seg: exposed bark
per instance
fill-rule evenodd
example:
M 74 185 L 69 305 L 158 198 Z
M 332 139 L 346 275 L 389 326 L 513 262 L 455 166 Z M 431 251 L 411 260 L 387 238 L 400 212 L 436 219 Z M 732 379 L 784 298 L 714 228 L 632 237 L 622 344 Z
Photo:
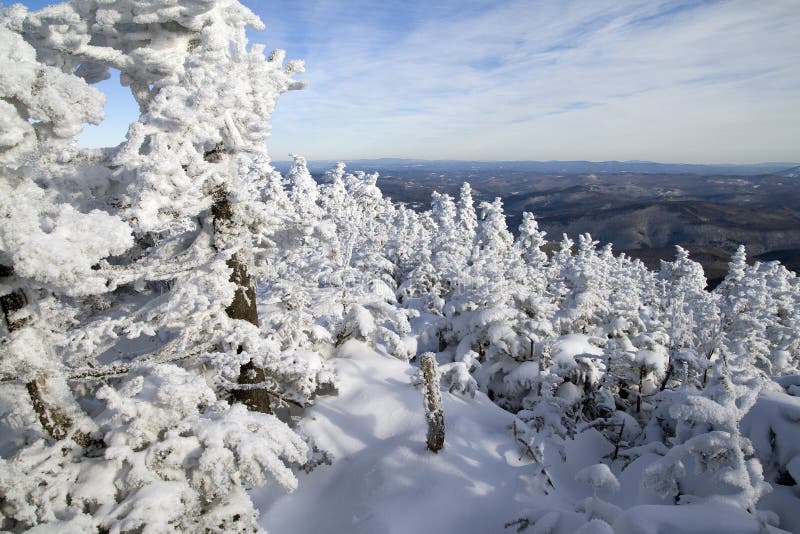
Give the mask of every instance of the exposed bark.
M 424 384 L 424 403 L 428 427 L 427 436 L 427 448 L 433 452 L 437 452 L 443 448 L 445 436 L 445 427 L 439 381 L 439 375 L 434 354 L 429 352 L 423 355 L 421 359 L 421 367 Z
M 341 345 L 352 336 L 353 332 L 347 332 L 343 331 L 338 333 L 337 333 L 334 344 L 335 347 L 339 347 Z
M 643 394 L 642 392 L 644 380 L 645 372 L 644 366 L 640 366 L 640 373 L 638 385 L 636 407 L 636 412 L 639 413 L 641 412 L 641 407 Z
M 15 315 L 27 305 L 27 297 L 22 289 L 18 289 L 10 293 L 0 296 L 0 303 L 8 331 L 11 332 L 21 329 L 30 320 L 29 316 L 15 318 Z
M 233 301 L 226 309 L 227 315 L 233 319 L 244 320 L 259 326 L 254 281 L 247 271 L 246 265 L 238 260 L 237 254 L 226 262 L 232 271 L 230 280 L 235 283 L 237 287 Z M 266 388 L 238 389 L 233 392 L 234 397 L 252 410 L 267 413 L 272 413 L 270 402 L 270 395 Z M 256 365 L 251 360 L 240 367 L 238 383 L 243 385 L 250 384 L 258 384 L 266 381 L 266 376 L 264 370 Z M 243 348 L 239 346 L 238 353 L 242 352 Z
M 90 433 L 75 427 L 75 421 L 68 413 L 64 406 L 58 405 L 62 403 L 68 405 L 74 410 L 79 408 L 72 398 L 66 383 L 61 384 L 61 388 L 55 387 L 55 382 L 59 379 L 43 374 L 25 385 L 31 399 L 34 410 L 43 428 L 52 439 L 59 441 L 71 435 L 72 441 L 83 447 L 96 446 L 102 446 L 102 442 L 94 439 Z M 53 393 L 54 389 L 65 389 L 68 398 L 64 399 Z
M 673 363 L 671 353 L 668 362 L 667 370 L 659 388 L 660 391 L 664 391 L 668 383 L 672 376 L 673 372 Z
M 618 457 L 620 447 L 623 433 L 625 426 L 625 422 L 624 419 L 620 426 L 619 432 L 615 441 L 615 445 L 613 453 L 611 459 L 615 461 Z
M 235 253 L 226 263 L 231 270 L 230 281 L 236 285 L 234 299 L 226 309 L 226 314 L 232 319 L 247 321 L 256 326 L 259 324 L 255 290 L 255 283 L 239 253 Z M 215 240 L 219 244 L 225 243 L 225 237 L 235 234 L 235 218 L 228 191 L 222 188 L 214 192 L 214 202 L 211 209 L 214 222 Z M 233 396 L 252 410 L 272 414 L 269 391 L 262 388 L 244 388 L 233 391 Z M 240 367 L 238 383 L 243 385 L 264 383 L 266 380 L 265 371 L 251 360 Z M 207 162 L 214 163 L 221 162 L 225 157 L 224 145 L 220 143 L 204 155 Z M 241 354 L 243 347 L 239 346 L 236 351 Z
M 25 385 L 35 412 L 43 429 L 53 440 L 58 441 L 67 437 L 72 429 L 73 425 L 73 420 L 61 404 L 68 404 L 77 406 L 73 399 L 54 399 L 50 393 L 53 386 L 49 383 L 55 379 L 43 373 Z M 20 330 L 28 325 L 31 320 L 30 314 L 19 318 L 19 314 L 29 302 L 24 291 L 20 288 L 0 297 L 0 305 L 8 332 L 12 333 Z M 83 446 L 89 445 L 92 441 L 88 433 L 75 432 L 72 437 L 75 442 Z M 0 277 L 10 277 L 13 273 L 13 267 L 1 266 L 0 271 Z M 71 395 L 67 387 L 67 395 Z
M 71 419 L 60 408 L 49 406 L 45 401 L 46 381 L 44 375 L 42 375 L 36 379 L 27 383 L 26 387 L 32 402 L 34 410 L 37 415 L 42 426 L 51 437 L 56 440 L 60 440 L 65 438 L 72 423 Z

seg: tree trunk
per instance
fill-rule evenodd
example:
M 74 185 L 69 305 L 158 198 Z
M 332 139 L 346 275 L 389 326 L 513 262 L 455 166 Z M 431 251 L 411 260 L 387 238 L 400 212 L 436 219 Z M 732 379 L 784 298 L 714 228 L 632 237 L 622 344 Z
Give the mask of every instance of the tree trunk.
M 255 283 L 239 253 L 235 253 L 226 263 L 231 270 L 230 281 L 236 285 L 234 299 L 225 311 L 229 318 L 246 321 L 258 327 L 259 323 L 256 300 Z M 211 209 L 214 223 L 216 245 L 220 248 L 224 247 L 225 238 L 236 234 L 234 227 L 235 223 L 233 210 L 227 189 L 221 188 L 214 193 L 214 202 Z M 272 413 L 269 394 L 265 388 L 234 389 L 233 395 L 235 399 L 243 403 L 251 410 L 266 413 Z M 242 385 L 265 383 L 266 377 L 263 369 L 257 366 L 251 360 L 240 367 L 238 383 Z M 204 158 L 211 163 L 217 163 L 223 160 L 225 156 L 224 146 L 220 143 L 213 150 L 206 153 Z M 241 354 L 243 347 L 239 346 L 236 351 Z
M 230 279 L 237 287 L 233 301 L 226 309 L 226 314 L 232 319 L 245 320 L 259 327 L 254 281 L 247 271 L 246 265 L 235 255 L 226 263 L 232 270 Z M 234 391 L 234 397 L 252 410 L 267 413 L 272 413 L 269 394 L 266 388 L 259 389 L 243 389 Z M 242 385 L 263 383 L 267 379 L 264 370 L 256 365 L 251 360 L 240 367 L 238 383 Z M 243 347 L 239 347 L 237 352 L 241 353 Z
M 429 352 L 423 355 L 421 359 L 421 366 L 424 383 L 424 403 L 428 428 L 427 435 L 427 448 L 433 452 L 437 452 L 443 448 L 445 436 L 445 426 L 439 380 L 439 375 L 434 354 Z
M 640 373 L 638 386 L 636 408 L 636 412 L 641 413 L 642 395 L 643 384 L 645 372 L 644 366 L 640 366 Z
M 438 350 L 439 352 L 443 352 L 447 347 L 447 343 L 444 337 L 444 334 L 442 330 L 439 330 L 438 335 Z
M 65 380 L 61 387 L 53 387 L 57 379 L 45 373 L 41 373 L 34 379 L 26 383 L 26 388 L 35 412 L 43 429 L 53 440 L 58 441 L 67 437 L 73 426 L 73 418 L 69 416 L 67 408 L 79 409 L 73 399 Z M 10 293 L 0 296 L 0 305 L 9 335 L 26 327 L 32 319 L 29 315 L 20 318 L 18 313 L 29 303 L 24 289 L 16 289 Z M 90 434 L 82 432 L 75 432 L 72 439 L 80 445 L 87 446 L 92 442 Z M 0 278 L 10 277 L 13 273 L 13 268 L 5 266 L 0 266 Z M 62 395 L 52 395 L 54 389 L 61 390 Z
M 9 333 L 19 330 L 27 324 L 30 319 L 30 316 L 20 317 L 15 317 L 16 313 L 24 308 L 28 301 L 23 289 L 18 289 L 0 297 L 0 306 L 2 309 L 7 329 Z
M 31 399 L 34 410 L 42 426 L 45 430 L 53 439 L 57 441 L 65 438 L 72 422 L 68 416 L 60 409 L 52 406 L 45 401 L 46 383 L 45 375 L 41 375 L 36 379 L 26 384 L 26 388 Z
M 672 356 L 670 352 L 670 357 L 669 355 L 667 370 L 663 379 L 660 386 L 660 391 L 664 391 L 673 373 L 673 365 Z

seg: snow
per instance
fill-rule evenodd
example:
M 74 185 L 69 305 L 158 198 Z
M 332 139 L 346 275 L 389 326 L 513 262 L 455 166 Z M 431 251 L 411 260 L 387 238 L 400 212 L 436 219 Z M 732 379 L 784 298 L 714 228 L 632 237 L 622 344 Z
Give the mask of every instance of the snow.
M 595 464 L 581 469 L 576 475 L 576 481 L 589 485 L 595 489 L 602 489 L 614 491 L 618 491 L 620 487 L 619 482 L 606 464 Z
M 675 533 L 688 534 L 753 534 L 759 532 L 779 533 L 786 531 L 767 525 L 761 525 L 757 518 L 741 509 L 727 505 L 710 502 L 699 505 L 683 505 L 679 509 L 669 506 L 646 505 L 634 507 L 622 513 L 613 524 L 614 532 L 618 534 L 671 534 Z
M 635 354 L 635 362 L 642 367 L 653 369 L 663 369 L 667 361 L 666 354 L 661 351 L 657 352 L 652 350 L 642 349 Z
M 800 398 L 777 391 L 763 391 L 749 413 L 742 420 L 742 432 L 750 438 L 756 450 L 762 454 L 765 466 L 769 466 L 769 456 L 773 456 L 772 460 L 779 465 L 789 466 L 793 460 L 800 458 L 800 411 Z
M 603 350 L 590 342 L 590 337 L 583 334 L 567 334 L 559 338 L 555 343 L 552 350 L 553 361 L 564 367 L 571 367 L 575 365 L 575 356 L 591 355 L 598 356 L 603 354 Z
M 531 486 L 532 472 L 526 460 L 520 460 L 520 452 L 509 431 L 513 416 L 497 407 L 481 392 L 473 398 L 442 391 L 446 426 L 445 446 L 437 455 L 425 449 L 426 426 L 421 392 L 411 384 L 417 368 L 389 356 L 379 354 L 361 342 L 351 341 L 341 347 L 335 365 L 339 380 L 339 396 L 320 398 L 300 426 L 311 436 L 318 447 L 332 453 L 333 465 L 319 467 L 307 475 L 300 474 L 297 492 L 276 499 L 267 492 L 254 492 L 254 499 L 262 513 L 260 522 L 269 532 L 317 533 L 321 532 L 380 533 L 426 532 L 476 534 L 503 531 L 503 527 L 535 493 Z
M 600 519 L 593 519 L 587 523 L 579 528 L 576 532 L 576 534 L 614 534 L 613 530 L 608 524 L 608 523 Z

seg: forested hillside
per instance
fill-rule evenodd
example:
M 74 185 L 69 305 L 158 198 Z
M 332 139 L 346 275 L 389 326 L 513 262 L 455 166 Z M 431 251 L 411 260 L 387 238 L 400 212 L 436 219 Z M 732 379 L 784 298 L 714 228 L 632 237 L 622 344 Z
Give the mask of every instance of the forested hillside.
M 235 0 L 78 0 L 31 12 L 18 5 L 0 10 L 0 304 L 3 312 L 0 372 L 0 528 L 13 532 L 254 532 L 271 522 L 296 533 L 327 522 L 277 510 L 278 494 L 299 489 L 279 501 L 319 507 L 304 514 L 338 514 L 353 521 L 351 530 L 334 521 L 334 531 L 383 532 L 492 528 L 497 532 L 747 532 L 800 530 L 800 433 L 800 281 L 777 262 L 748 264 L 743 246 L 733 257 L 725 281 L 708 292 L 702 268 L 681 249 L 656 272 L 595 242 L 589 234 L 560 237 L 559 251 L 545 255 L 546 238 L 532 213 L 525 213 L 515 239 L 507 226 L 501 201 L 475 203 L 466 182 L 457 198 L 434 192 L 430 210 L 419 213 L 386 199 L 375 184 L 380 177 L 334 165 L 318 185 L 300 155 L 283 176 L 272 167 L 266 149 L 270 116 L 281 93 L 302 88 L 303 64 L 246 42 L 246 27 L 262 28 L 261 20 Z M 404 477 L 370 485 L 412 488 L 397 505 L 415 509 L 435 486 L 466 488 L 494 505 L 482 509 L 480 523 L 458 522 L 459 503 L 441 491 L 415 516 L 374 492 L 315 492 L 327 475 L 369 485 L 371 472 L 400 477 L 383 456 L 403 436 Z M 75 140 L 83 125 L 102 122 L 103 94 L 91 86 L 114 72 L 135 97 L 141 112 L 121 146 L 99 150 L 79 149 Z M 361 450 L 374 453 L 349 464 L 342 457 Z M 436 445 L 443 421 L 444 448 Z M 453 483 L 454 469 L 468 482 Z

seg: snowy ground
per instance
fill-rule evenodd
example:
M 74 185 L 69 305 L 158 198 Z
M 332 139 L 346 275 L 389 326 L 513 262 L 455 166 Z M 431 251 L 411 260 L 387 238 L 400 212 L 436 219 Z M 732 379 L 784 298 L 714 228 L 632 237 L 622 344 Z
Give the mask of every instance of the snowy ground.
M 592 430 L 567 443 L 567 457 L 574 459 L 570 464 L 562 463 L 554 451 L 547 455 L 547 471 L 555 487 L 546 487 L 537 467 L 522 454 L 509 429 L 514 417 L 496 406 L 480 392 L 474 398 L 443 392 L 446 432 L 445 448 L 436 455 L 425 448 L 426 430 L 421 393 L 414 385 L 415 366 L 378 353 L 359 341 L 345 343 L 333 363 L 339 376 L 339 395 L 320 397 L 303 421 L 301 428 L 334 457 L 331 465 L 321 465 L 308 474 L 299 472 L 299 489 L 288 495 L 270 489 L 254 491 L 254 500 L 261 511 L 260 523 L 271 533 L 400 533 L 475 534 L 515 532 L 517 528 L 504 528 L 507 523 L 526 516 L 530 522 L 525 532 L 573 533 L 577 531 L 655 534 L 678 532 L 713 533 L 764 533 L 752 515 L 721 502 L 675 507 L 641 488 L 642 469 L 653 459 L 645 454 L 620 474 L 620 491 L 600 490 L 592 502 L 593 490 L 575 480 L 577 471 L 602 461 L 610 446 Z M 590 530 L 597 522 L 586 524 L 593 517 L 607 520 L 599 530 Z M 769 527 L 768 532 L 783 532 Z
M 473 399 L 442 392 L 447 433 L 445 449 L 435 455 L 425 448 L 426 430 L 421 393 L 411 383 L 416 368 L 394 358 L 378 354 L 359 342 L 350 342 L 344 346 L 335 362 L 340 384 L 339 396 L 320 397 L 302 426 L 314 438 L 319 447 L 333 453 L 332 466 L 321 466 L 308 475 L 300 474 L 299 488 L 292 494 L 276 498 L 267 492 L 254 497 L 262 506 L 261 524 L 271 533 L 362 533 L 451 532 L 483 534 L 504 531 L 503 526 L 538 493 L 532 486 L 534 478 L 508 430 L 513 418 L 480 393 Z

